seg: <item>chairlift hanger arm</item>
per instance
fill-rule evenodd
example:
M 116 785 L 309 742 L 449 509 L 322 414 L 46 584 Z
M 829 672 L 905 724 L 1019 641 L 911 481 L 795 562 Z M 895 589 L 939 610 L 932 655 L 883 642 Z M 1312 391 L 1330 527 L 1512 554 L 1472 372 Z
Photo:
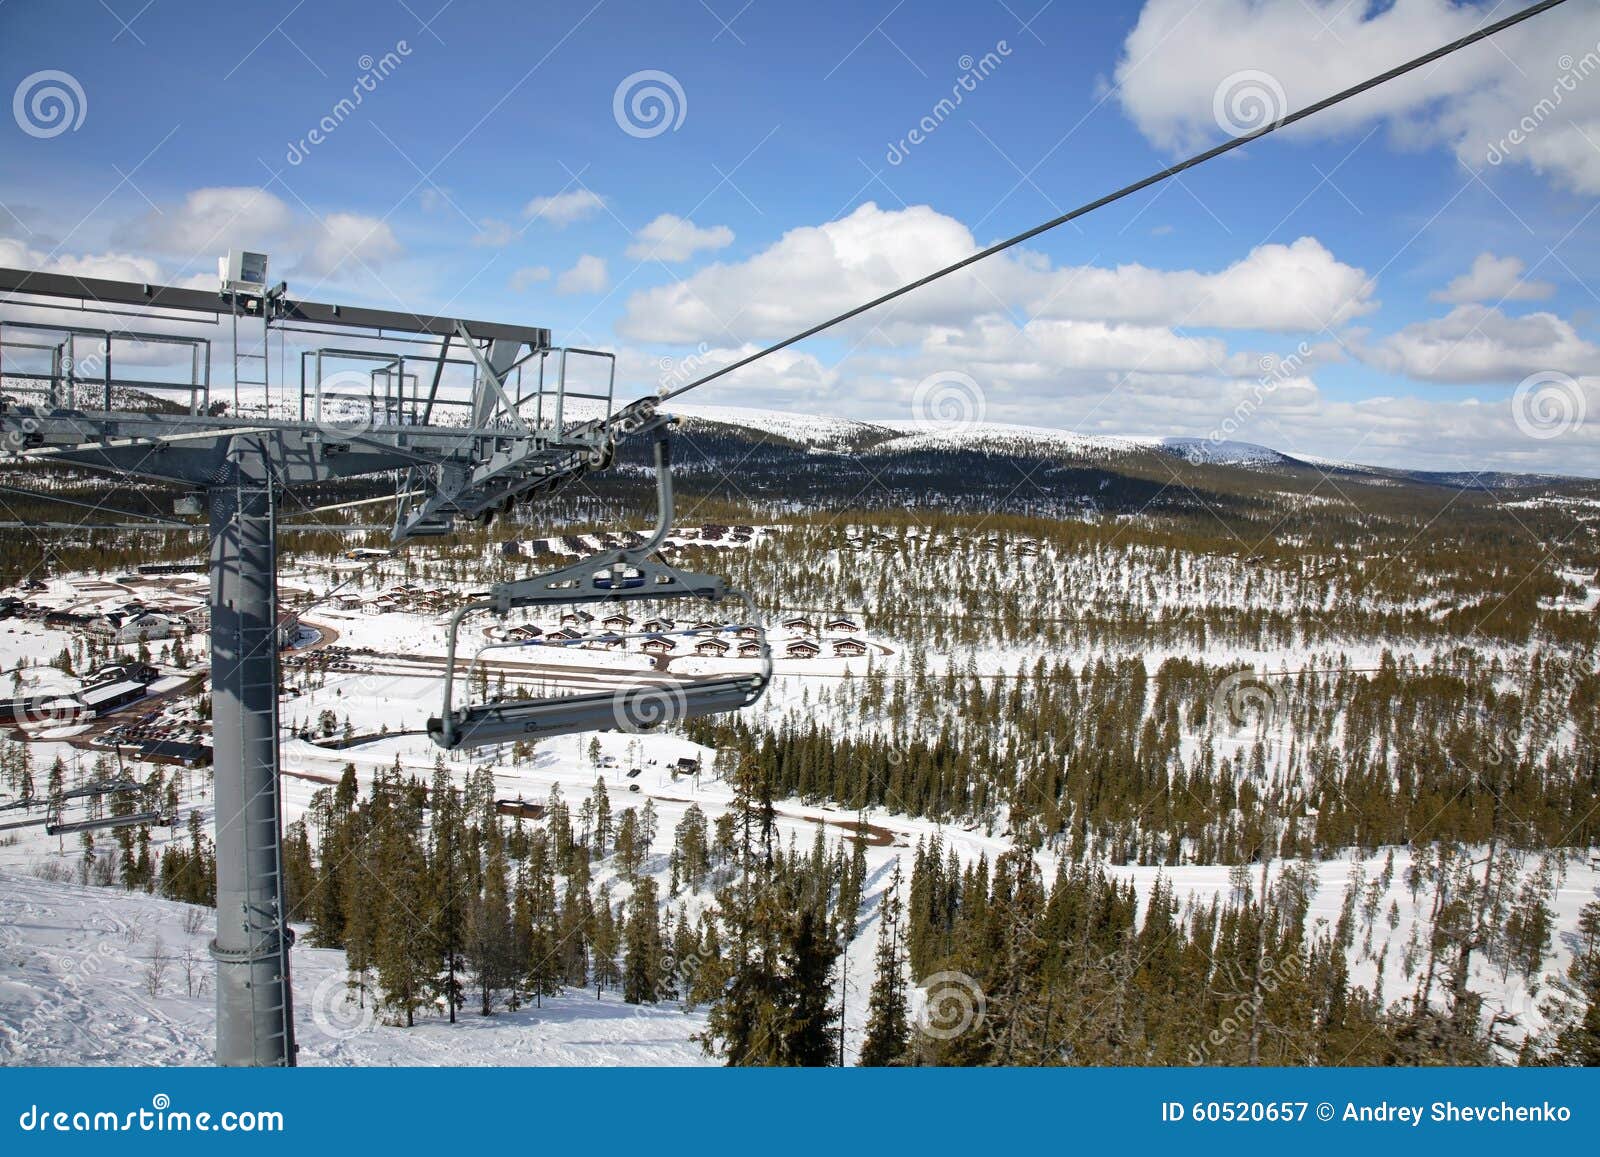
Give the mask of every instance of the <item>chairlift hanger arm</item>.
M 740 709 L 759 699 L 772 679 L 772 657 L 765 631 L 756 624 L 754 604 L 747 595 L 729 591 L 724 578 L 681 571 L 651 559 L 669 535 L 674 512 L 670 467 L 669 419 L 641 410 L 630 417 L 630 424 L 653 434 L 659 522 L 652 535 L 637 546 L 605 552 L 546 574 L 493 586 L 486 597 L 467 602 L 452 615 L 449 627 L 441 714 L 427 722 L 430 735 L 439 746 L 451 749 L 603 729 L 648 730 L 669 722 Z M 487 609 L 503 616 L 515 607 L 692 597 L 718 602 L 732 594 L 743 604 L 747 621 L 759 631 L 760 665 L 759 670 L 680 683 L 639 682 L 609 691 L 531 700 L 502 700 L 455 709 L 453 699 L 460 625 L 468 614 Z M 493 643 L 481 649 L 468 669 L 469 679 L 484 651 L 510 644 Z
M 683 571 L 651 559 L 669 536 L 674 515 L 670 443 L 667 435 L 673 420 L 656 416 L 649 427 L 654 439 L 654 464 L 658 501 L 657 524 L 650 537 L 636 546 L 614 549 L 535 577 L 496 585 L 490 592 L 490 605 L 502 616 L 513 607 L 588 603 L 673 597 L 695 597 L 719 602 L 727 593 L 727 583 L 720 577 Z

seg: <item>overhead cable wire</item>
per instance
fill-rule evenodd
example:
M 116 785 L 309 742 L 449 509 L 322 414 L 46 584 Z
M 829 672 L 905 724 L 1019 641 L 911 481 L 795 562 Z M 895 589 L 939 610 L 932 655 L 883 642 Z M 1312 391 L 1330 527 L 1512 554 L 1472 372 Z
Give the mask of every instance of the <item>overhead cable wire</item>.
M 1566 0 L 1542 0 L 1528 7 L 1404 63 L 1242 135 L 1233 138 L 1013 236 L 748 355 L 684 385 L 658 395 L 661 401 L 668 401 L 951 274 L 1207 162 L 1215 158 L 1310 117 L 1450 55 L 1557 6 Z

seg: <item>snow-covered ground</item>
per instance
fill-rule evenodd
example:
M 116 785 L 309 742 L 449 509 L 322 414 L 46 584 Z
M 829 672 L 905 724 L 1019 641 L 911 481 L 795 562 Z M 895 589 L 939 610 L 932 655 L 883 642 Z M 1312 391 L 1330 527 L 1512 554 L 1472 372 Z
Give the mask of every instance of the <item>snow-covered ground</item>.
M 206 952 L 213 912 L 137 893 L 42 880 L 13 870 L 0 870 L 0 1063 L 12 1065 L 202 1065 L 211 1063 L 214 1028 L 213 966 Z M 704 1012 L 686 1013 L 675 1006 L 630 1006 L 615 993 L 574 992 L 546 999 L 542 1007 L 499 1012 L 487 1018 L 466 1010 L 455 1026 L 440 1018 L 424 1019 L 412 1030 L 384 1024 L 347 995 L 343 952 L 299 946 L 292 955 L 301 1065 L 685 1065 L 710 1063 L 689 1035 L 704 1028 Z
M 10 1063 L 204 1063 L 210 1055 L 211 1012 L 210 963 L 203 953 L 210 913 L 191 931 L 183 907 L 140 894 L 41 880 L 35 872 L 74 873 L 79 848 L 33 827 L 0 834 L 0 1060 Z M 281 586 L 313 600 L 305 621 L 339 646 L 359 651 L 344 668 L 288 667 L 281 718 L 292 731 L 314 727 L 324 711 L 364 741 L 346 749 L 290 737 L 282 748 L 285 819 L 294 822 L 349 762 L 364 785 L 393 764 L 426 780 L 440 753 L 419 730 L 440 708 L 446 611 L 400 609 L 376 615 L 363 608 L 429 558 L 421 552 L 374 563 L 306 560 L 286 567 Z M 303 1060 L 307 1063 L 686 1064 L 706 1061 L 692 1037 L 705 1021 L 672 1005 L 637 1008 L 588 992 L 558 996 L 544 1008 L 481 1018 L 467 1012 L 455 1027 L 427 1017 L 414 1030 L 384 1025 L 344 1000 L 342 952 L 300 946 L 293 954 Z M 729 806 L 732 792 L 709 772 L 715 753 L 675 735 L 599 735 L 602 768 L 589 757 L 590 735 L 542 741 L 531 758 L 515 761 L 507 749 L 448 756 L 445 764 L 459 785 L 474 766 L 491 766 L 500 798 L 542 801 L 556 784 L 575 803 L 602 779 L 615 811 L 651 800 L 660 819 L 649 870 L 664 881 L 673 830 L 693 803 L 713 818 Z M 1309 588 L 1230 560 L 1192 559 L 1158 589 L 1138 556 L 1060 558 L 1046 545 L 1036 557 L 1008 562 L 1023 584 L 1071 580 L 1085 601 L 1114 581 L 1144 591 L 1154 609 L 1243 605 L 1300 608 Z M 1011 846 L 1003 831 L 947 825 L 880 811 L 866 817 L 890 838 L 867 848 L 868 888 L 857 937 L 848 948 L 845 987 L 847 1056 L 862 1039 L 879 899 L 898 857 L 907 876 L 914 845 L 937 836 L 963 860 L 994 859 Z M 821 630 L 822 642 L 861 638 L 869 653 L 857 658 L 782 659 L 762 714 L 765 723 L 839 710 L 830 692 L 876 668 L 903 671 L 909 658 L 901 642 L 862 630 Z M 1402 960 L 1417 910 L 1403 880 L 1411 849 L 1398 848 L 1392 882 L 1375 900 L 1371 939 L 1358 932 L 1351 979 L 1396 999 L 1412 988 Z M 529 648 L 491 650 L 488 661 L 528 665 L 510 676 L 536 688 L 560 682 L 612 686 L 653 674 L 636 641 L 623 650 Z M 1391 646 L 1368 640 L 1331 648 L 1208 648 L 1208 663 L 1237 662 L 1263 672 L 1377 663 L 1384 649 L 1426 663 L 1435 646 Z M 1146 895 L 1161 876 L 1171 880 L 1180 899 L 1204 901 L 1231 888 L 1228 865 L 1109 868 Z M 112 603 L 157 586 L 64 575 L 28 596 L 52 609 Z M 1388 852 L 1359 861 L 1349 855 L 1317 864 L 1313 920 L 1337 921 L 1347 885 L 1359 870 L 1369 882 L 1382 872 Z M 13 619 L 0 624 L 0 664 L 48 662 L 72 636 L 39 622 Z M 1537 991 L 1480 959 L 1473 986 L 1527 1031 L 1538 1029 Z M 1596 897 L 1600 873 L 1586 854 L 1571 857 L 1554 901 L 1557 928 L 1569 934 L 1581 906 Z M 779 836 L 807 848 L 819 826 L 834 840 L 855 813 L 779 801 Z M 59 754 L 76 784 L 96 755 L 63 742 L 30 743 L 36 783 Z M 976 672 L 1015 672 L 1035 662 L 1038 651 L 987 645 L 970 653 Z M 210 824 L 210 772 L 179 772 L 181 808 Z M 77 682 L 50 667 L 32 666 L 20 673 L 26 694 L 71 689 Z M 701 658 L 681 645 L 671 672 L 698 675 L 751 661 Z M 1050 655 L 1079 669 L 1108 649 L 1071 646 Z M 1246 751 L 1258 736 L 1250 727 L 1218 742 L 1224 756 Z M 1571 946 L 1559 935 L 1543 967 L 1546 976 L 1565 969 Z M 839 551 L 816 563 L 844 573 L 861 565 L 861 554 Z M 355 609 L 320 599 L 345 582 L 363 597 Z M 496 620 L 470 619 L 464 655 L 490 640 L 481 632 Z M 1276 754 L 1292 739 L 1283 719 L 1260 736 Z M 157 943 L 170 960 L 157 993 L 148 984 Z M 1138 649 L 1149 672 L 1181 648 Z M 673 775 L 672 766 L 688 756 L 708 770 L 699 777 Z M 159 585 L 173 597 L 193 593 L 195 579 L 184 577 Z M 153 830 L 154 846 L 186 838 L 181 828 Z M 417 576 L 414 583 L 464 592 L 467 584 Z M 772 634 L 778 653 L 801 633 L 780 628 Z M 612 880 L 618 900 L 628 889 L 599 864 L 596 880 Z M 932 654 L 928 668 L 939 673 L 956 657 Z M 204 655 L 204 635 L 187 642 L 191 654 Z M 559 620 L 513 617 L 550 630 Z M 1592 610 L 1600 593 L 1587 584 L 1584 606 Z M 871 627 L 849 606 L 833 611 Z M 1047 879 L 1056 866 L 1048 854 L 1039 857 Z M 689 896 L 691 919 L 707 899 Z M 1313 594 L 1333 606 L 1331 587 Z
M 180 958 L 187 945 L 201 955 L 197 975 L 210 978 L 202 947 L 210 932 L 183 932 L 185 906 L 112 889 L 48 882 L 31 876 L 45 863 L 74 869 L 79 849 L 33 829 L 0 848 L 0 1054 L 12 1063 L 205 1063 L 211 1028 L 210 998 L 186 993 Z M 589 992 L 559 996 L 545 1008 L 480 1018 L 468 1010 L 455 1027 L 430 1017 L 411 1030 L 380 1024 L 344 1000 L 342 953 L 300 946 L 293 954 L 304 1063 L 415 1064 L 685 1064 L 705 1061 L 691 1035 L 703 1029 L 703 1013 L 686 1014 L 673 1004 L 637 1009 Z M 658 836 L 647 869 L 661 877 L 662 894 L 673 831 L 692 802 L 713 818 L 731 803 L 732 791 L 712 775 L 673 775 L 678 758 L 699 758 L 708 770 L 714 753 L 673 734 L 598 736 L 603 767 L 595 768 L 586 735 L 542 741 L 530 760 L 516 762 L 504 751 L 448 756 L 445 764 L 458 784 L 474 766 L 491 765 L 500 798 L 543 801 L 554 784 L 574 803 L 604 782 L 616 813 L 650 799 L 659 816 Z M 1003 834 L 878 811 L 866 817 L 893 841 L 867 847 L 868 887 L 857 937 L 847 952 L 846 1053 L 853 1056 L 863 1036 L 879 899 L 898 857 L 907 878 L 915 843 L 937 836 L 968 863 L 983 855 L 992 863 L 1011 843 Z M 393 734 L 338 751 L 293 738 L 283 748 L 285 819 L 303 817 L 315 792 L 334 782 L 349 762 L 364 787 L 397 760 L 407 772 L 427 778 L 439 753 L 423 735 Z M 436 679 L 335 676 L 302 707 L 292 698 L 286 712 L 333 704 L 361 734 L 419 724 L 433 706 Z M 1418 909 L 1403 881 L 1411 850 L 1398 848 L 1391 883 L 1376 901 L 1372 939 L 1357 931 L 1351 982 L 1372 988 L 1383 960 L 1382 990 L 1391 1000 L 1411 990 L 1402 958 Z M 1158 879 L 1170 879 L 1180 902 L 1228 893 L 1228 865 L 1164 867 L 1118 866 L 1107 870 L 1134 883 L 1143 901 Z M 1473 987 L 1487 994 L 1488 1012 L 1505 1011 L 1518 1018 L 1510 1036 L 1539 1029 L 1538 991 L 1480 959 Z M 1383 873 L 1387 849 L 1361 860 L 1351 855 L 1319 863 L 1312 919 L 1336 923 L 1349 880 L 1359 871 L 1368 883 Z M 1600 867 L 1575 855 L 1554 897 L 1556 926 L 1570 934 L 1581 906 L 1600 895 Z M 778 834 L 805 849 L 821 823 L 832 838 L 856 813 L 780 800 Z M 174 959 L 167 984 L 155 998 L 144 988 L 156 939 Z M 208 775 L 188 772 L 184 803 L 210 821 Z M 1570 945 L 1560 936 L 1545 964 L 1546 975 L 1559 974 L 1570 960 Z M 104 979 L 73 990 L 70 977 L 88 975 L 100 968 Z M 156 845 L 185 835 L 155 828 Z M 626 885 L 612 877 L 614 900 L 626 896 Z M 1054 858 L 1039 857 L 1047 879 L 1055 870 Z M 692 919 L 706 897 L 688 897 Z M 596 865 L 596 881 L 608 879 L 609 867 Z M 42 759 L 57 745 L 35 744 Z
M 136 893 L 43 880 L 12 867 L 0 870 L 0 1064 L 208 1064 L 213 1026 L 211 966 L 204 947 L 211 934 L 212 912 Z M 613 991 L 597 1000 L 592 990 L 546 998 L 544 1006 L 480 1017 L 469 1006 L 452 1026 L 439 1016 L 421 1018 L 413 1029 L 389 1025 L 351 1000 L 346 989 L 343 952 L 300 946 L 292 954 L 301 1064 L 385 1065 L 681 1065 L 709 1063 L 693 1036 L 705 1029 L 704 1011 L 685 1012 L 677 1003 L 630 1007 Z M 862 1039 L 876 925 L 872 915 L 895 856 L 910 857 L 904 841 L 931 834 L 934 825 L 875 818 L 898 832 L 894 847 L 869 847 L 869 892 L 861 931 L 848 954 L 847 1055 L 853 1058 Z M 1379 898 L 1373 953 L 1385 959 L 1384 992 L 1392 999 L 1411 989 L 1400 959 L 1415 913 L 1403 883 L 1407 849 L 1395 850 L 1395 883 Z M 1516 1018 L 1500 1035 L 1510 1040 L 1540 1027 L 1540 989 L 1480 961 L 1472 986 L 1486 995 L 1486 1012 Z M 1143 901 L 1158 878 L 1169 878 L 1180 901 L 1207 899 L 1230 888 L 1227 866 L 1115 869 L 1112 873 L 1133 881 Z M 1312 920 L 1337 921 L 1346 885 L 1358 870 L 1371 882 L 1383 871 L 1387 850 L 1366 859 L 1343 858 L 1318 864 Z M 1557 925 L 1571 930 L 1578 908 L 1600 896 L 1600 870 L 1574 861 L 1555 897 Z M 956 828 L 940 834 L 964 858 L 1003 849 L 1004 842 Z M 1362 952 L 1359 933 L 1351 982 L 1372 987 L 1378 965 Z M 1563 937 L 1546 963 L 1547 976 L 1565 968 L 1572 948 Z M 1399 909 L 1399 924 L 1391 931 L 1386 916 L 1391 900 Z

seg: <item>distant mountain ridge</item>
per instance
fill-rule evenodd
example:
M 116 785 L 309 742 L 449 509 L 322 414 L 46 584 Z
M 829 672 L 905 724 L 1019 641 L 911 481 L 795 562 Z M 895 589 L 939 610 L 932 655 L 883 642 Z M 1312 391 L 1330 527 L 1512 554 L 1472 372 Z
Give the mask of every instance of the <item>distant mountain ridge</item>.
M 747 407 L 672 404 L 669 411 L 684 417 L 687 427 L 743 429 L 816 451 L 844 451 L 871 456 L 942 450 L 1027 456 L 1065 456 L 1085 462 L 1105 462 L 1152 452 L 1183 460 L 1193 466 L 1220 466 L 1267 472 L 1286 470 L 1383 480 L 1403 480 L 1455 489 L 1500 490 L 1588 480 L 1555 473 L 1443 471 L 1373 466 L 1306 455 L 1296 456 L 1258 443 L 1180 436 L 1126 435 L 1085 435 L 1054 428 L 979 421 L 963 422 L 860 420 Z

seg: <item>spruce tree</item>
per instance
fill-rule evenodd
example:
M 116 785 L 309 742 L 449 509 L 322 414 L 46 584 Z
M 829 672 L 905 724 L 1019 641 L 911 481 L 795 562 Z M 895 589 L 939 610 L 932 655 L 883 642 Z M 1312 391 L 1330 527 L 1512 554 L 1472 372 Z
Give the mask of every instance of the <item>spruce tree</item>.
M 910 1026 L 904 974 L 905 959 L 901 934 L 900 866 L 897 858 L 893 875 L 880 900 L 879 915 L 880 924 L 876 950 L 874 982 L 869 999 L 866 1033 L 859 1059 L 860 1065 L 880 1067 L 902 1063 L 910 1042 Z
M 654 1003 L 659 999 L 662 982 L 661 969 L 663 954 L 657 910 L 656 884 L 652 877 L 638 879 L 628 905 L 628 917 L 624 931 L 623 996 L 627 1004 Z
M 840 1027 L 840 1012 L 833 993 L 834 964 L 840 952 L 825 917 L 806 907 L 793 918 L 789 942 L 783 955 L 785 1010 L 779 1063 L 792 1066 L 821 1067 L 837 1064 Z
M 1558 992 L 1546 1002 L 1544 1011 L 1555 1023 L 1553 1044 L 1541 1057 L 1535 1050 L 1534 1057 L 1556 1065 L 1593 1067 L 1600 1066 L 1600 901 L 1588 903 L 1581 911 L 1578 922 L 1578 940 L 1566 975 L 1558 985 Z

